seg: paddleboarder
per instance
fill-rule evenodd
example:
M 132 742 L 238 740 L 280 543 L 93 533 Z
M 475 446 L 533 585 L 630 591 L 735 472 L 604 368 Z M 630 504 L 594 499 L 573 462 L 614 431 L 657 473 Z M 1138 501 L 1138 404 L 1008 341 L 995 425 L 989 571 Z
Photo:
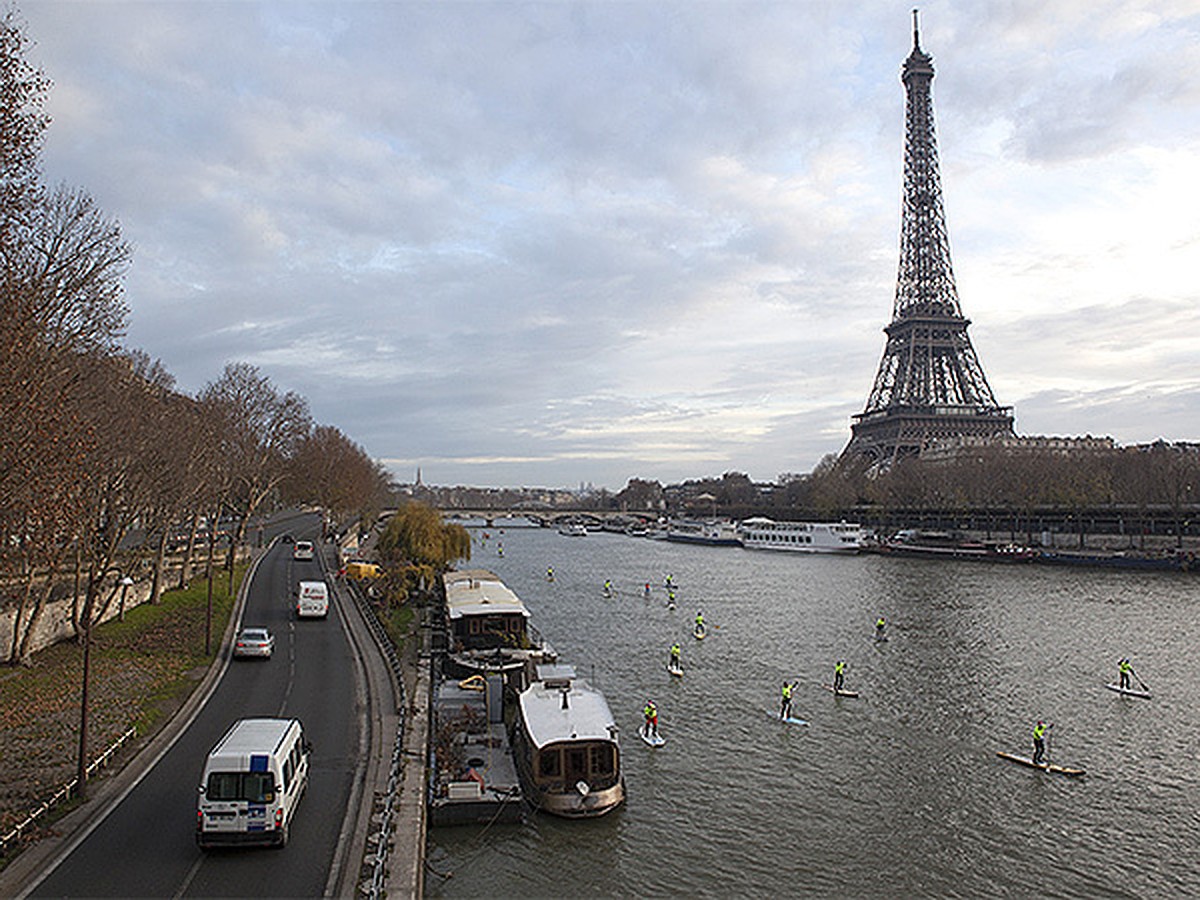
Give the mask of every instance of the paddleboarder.
M 790 719 L 792 710 L 792 696 L 793 684 L 785 681 L 782 686 L 781 695 L 781 699 L 780 720 Z
M 883 616 L 879 616 L 876 621 L 875 626 L 876 630 L 875 639 L 877 641 L 882 641 L 886 640 L 885 629 L 885 620 Z
M 670 651 L 669 667 L 677 670 L 681 668 L 681 649 L 680 644 L 677 642 L 671 646 Z
M 695 618 L 695 633 L 700 634 L 704 634 L 706 629 L 702 612 L 698 611 Z
M 611 579 L 605 579 L 603 590 L 606 597 L 611 597 L 613 593 L 613 589 Z
M 647 736 L 658 737 L 658 715 L 656 706 L 651 699 L 647 699 L 643 712 L 645 719 L 645 732 Z
M 844 680 L 844 673 L 846 666 L 845 660 L 839 660 L 835 665 L 833 688 L 835 693 L 842 691 Z
M 651 596 L 651 586 L 648 581 L 644 586 L 644 598 L 648 600 Z
M 1032 761 L 1035 765 L 1043 765 L 1043 760 L 1045 753 L 1045 737 L 1047 730 L 1054 726 L 1045 724 L 1042 720 L 1038 720 L 1032 732 L 1034 750 Z
M 548 581 L 554 581 L 554 571 L 552 566 L 548 566 L 546 573 L 546 577 Z
M 1119 686 L 1123 689 L 1132 689 L 1131 680 L 1132 666 L 1129 658 L 1122 658 L 1119 662 Z

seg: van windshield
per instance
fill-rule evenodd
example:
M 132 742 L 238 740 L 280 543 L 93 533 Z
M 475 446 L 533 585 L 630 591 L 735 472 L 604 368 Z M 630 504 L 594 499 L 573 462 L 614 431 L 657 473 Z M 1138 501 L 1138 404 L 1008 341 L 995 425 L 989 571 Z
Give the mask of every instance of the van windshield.
M 205 794 L 207 800 L 220 801 L 235 801 L 240 800 L 255 803 L 273 802 L 275 788 L 273 774 L 260 772 L 210 772 Z

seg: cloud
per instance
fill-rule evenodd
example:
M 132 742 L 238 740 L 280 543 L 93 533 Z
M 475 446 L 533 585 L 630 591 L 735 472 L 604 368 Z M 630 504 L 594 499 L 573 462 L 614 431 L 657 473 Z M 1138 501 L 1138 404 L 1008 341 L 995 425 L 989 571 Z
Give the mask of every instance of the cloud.
M 904 99 L 897 73 L 912 41 L 908 13 L 888 3 L 537 4 L 44 2 L 25 9 L 36 60 L 53 79 L 45 174 L 87 188 L 137 247 L 129 279 L 130 343 L 162 359 L 185 390 L 198 390 L 230 360 L 248 360 L 406 478 L 421 464 L 426 482 L 561 485 L 590 481 L 618 489 L 631 476 L 676 480 L 735 469 L 762 479 L 804 470 L 843 446 L 870 389 L 891 310 L 898 256 Z M 1189 4 L 1018 0 L 1013 3 L 938 3 L 922 10 L 922 45 L 936 57 L 935 103 L 948 222 L 962 302 L 976 347 L 998 397 L 1035 431 L 1106 432 L 1116 420 L 1129 440 L 1193 436 L 1200 422 L 1186 341 L 1196 303 L 1200 43 Z

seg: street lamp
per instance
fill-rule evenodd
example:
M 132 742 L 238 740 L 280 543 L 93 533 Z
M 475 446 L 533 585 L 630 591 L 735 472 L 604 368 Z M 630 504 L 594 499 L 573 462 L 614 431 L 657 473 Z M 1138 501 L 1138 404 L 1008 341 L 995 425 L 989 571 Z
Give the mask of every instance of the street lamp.
M 119 612 L 119 620 L 124 622 L 126 599 L 126 594 L 129 587 L 135 583 L 130 576 L 126 575 L 120 580 L 121 590 Z

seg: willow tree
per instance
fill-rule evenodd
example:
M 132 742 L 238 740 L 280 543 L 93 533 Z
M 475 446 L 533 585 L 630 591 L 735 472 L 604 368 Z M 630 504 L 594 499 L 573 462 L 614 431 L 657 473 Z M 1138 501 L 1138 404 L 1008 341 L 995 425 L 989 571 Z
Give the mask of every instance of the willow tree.
M 402 506 L 390 519 L 377 545 L 380 560 L 388 573 L 389 579 L 403 597 L 415 587 L 432 585 L 435 578 L 445 572 L 458 560 L 470 560 L 471 540 L 469 532 L 461 525 L 444 523 L 439 513 L 425 504 L 411 502 Z

